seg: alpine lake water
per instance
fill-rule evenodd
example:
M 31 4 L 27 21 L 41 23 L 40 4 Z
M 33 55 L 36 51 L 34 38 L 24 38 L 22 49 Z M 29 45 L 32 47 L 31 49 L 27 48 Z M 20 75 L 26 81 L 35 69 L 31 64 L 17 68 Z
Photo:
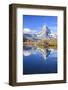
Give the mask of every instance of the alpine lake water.
M 23 49 L 23 75 L 39 74 L 48 74 L 51 73 L 49 74 L 53 73 L 57 73 L 57 49 L 51 48 L 42 48 L 34 46 L 24 46 Z

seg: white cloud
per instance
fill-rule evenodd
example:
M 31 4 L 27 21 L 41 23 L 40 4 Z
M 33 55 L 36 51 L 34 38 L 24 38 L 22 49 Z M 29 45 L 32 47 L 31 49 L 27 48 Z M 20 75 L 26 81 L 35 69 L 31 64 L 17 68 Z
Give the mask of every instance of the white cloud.
M 27 28 L 24 28 L 24 33 L 31 33 L 31 30 Z
M 33 34 L 37 32 L 37 30 L 32 30 L 28 28 L 24 28 L 24 34 Z

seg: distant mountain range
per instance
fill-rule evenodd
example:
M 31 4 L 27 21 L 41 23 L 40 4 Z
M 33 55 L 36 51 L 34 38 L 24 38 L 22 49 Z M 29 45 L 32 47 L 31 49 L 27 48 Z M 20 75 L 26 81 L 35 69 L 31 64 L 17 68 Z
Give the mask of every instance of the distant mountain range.
M 43 25 L 43 26 L 40 32 L 31 33 L 27 33 L 29 32 L 23 34 L 23 38 L 25 39 L 32 40 L 40 40 L 46 38 L 57 38 L 57 34 L 52 32 L 46 25 Z

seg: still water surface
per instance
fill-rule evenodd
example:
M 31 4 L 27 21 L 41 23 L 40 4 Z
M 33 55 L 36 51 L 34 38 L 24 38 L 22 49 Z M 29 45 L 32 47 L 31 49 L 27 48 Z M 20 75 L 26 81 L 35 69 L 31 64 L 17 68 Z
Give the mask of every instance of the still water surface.
M 47 74 L 52 73 L 57 73 L 57 50 L 55 49 L 50 49 L 46 48 L 44 49 L 36 47 L 29 47 L 25 46 L 23 49 L 23 73 L 24 75 L 35 74 L 45 74 L 49 73 Z

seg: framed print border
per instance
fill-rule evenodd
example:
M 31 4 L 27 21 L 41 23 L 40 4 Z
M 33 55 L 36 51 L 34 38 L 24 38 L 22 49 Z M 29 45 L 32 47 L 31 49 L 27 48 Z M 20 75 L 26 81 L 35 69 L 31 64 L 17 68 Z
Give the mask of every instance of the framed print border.
M 62 83 L 66 83 L 66 7 L 54 6 L 49 6 L 39 5 L 35 5 L 21 4 L 12 4 L 10 5 L 9 6 L 9 85 L 14 86 L 19 86 L 30 85 L 34 85 L 47 84 L 51 84 Z M 23 8 L 34 9 L 47 10 L 45 9 L 50 10 L 60 10 L 61 12 L 61 9 L 64 13 L 63 14 L 63 21 L 64 25 L 63 30 L 63 45 L 64 43 L 63 50 L 64 54 L 62 55 L 64 56 L 63 61 L 64 59 L 63 66 L 63 80 L 58 80 L 46 81 L 42 81 L 28 82 L 18 82 L 16 81 L 17 77 L 16 73 L 17 75 L 17 67 L 16 69 L 17 65 L 17 48 L 16 50 L 17 44 L 16 46 L 17 42 L 17 19 L 16 10 L 19 8 Z

